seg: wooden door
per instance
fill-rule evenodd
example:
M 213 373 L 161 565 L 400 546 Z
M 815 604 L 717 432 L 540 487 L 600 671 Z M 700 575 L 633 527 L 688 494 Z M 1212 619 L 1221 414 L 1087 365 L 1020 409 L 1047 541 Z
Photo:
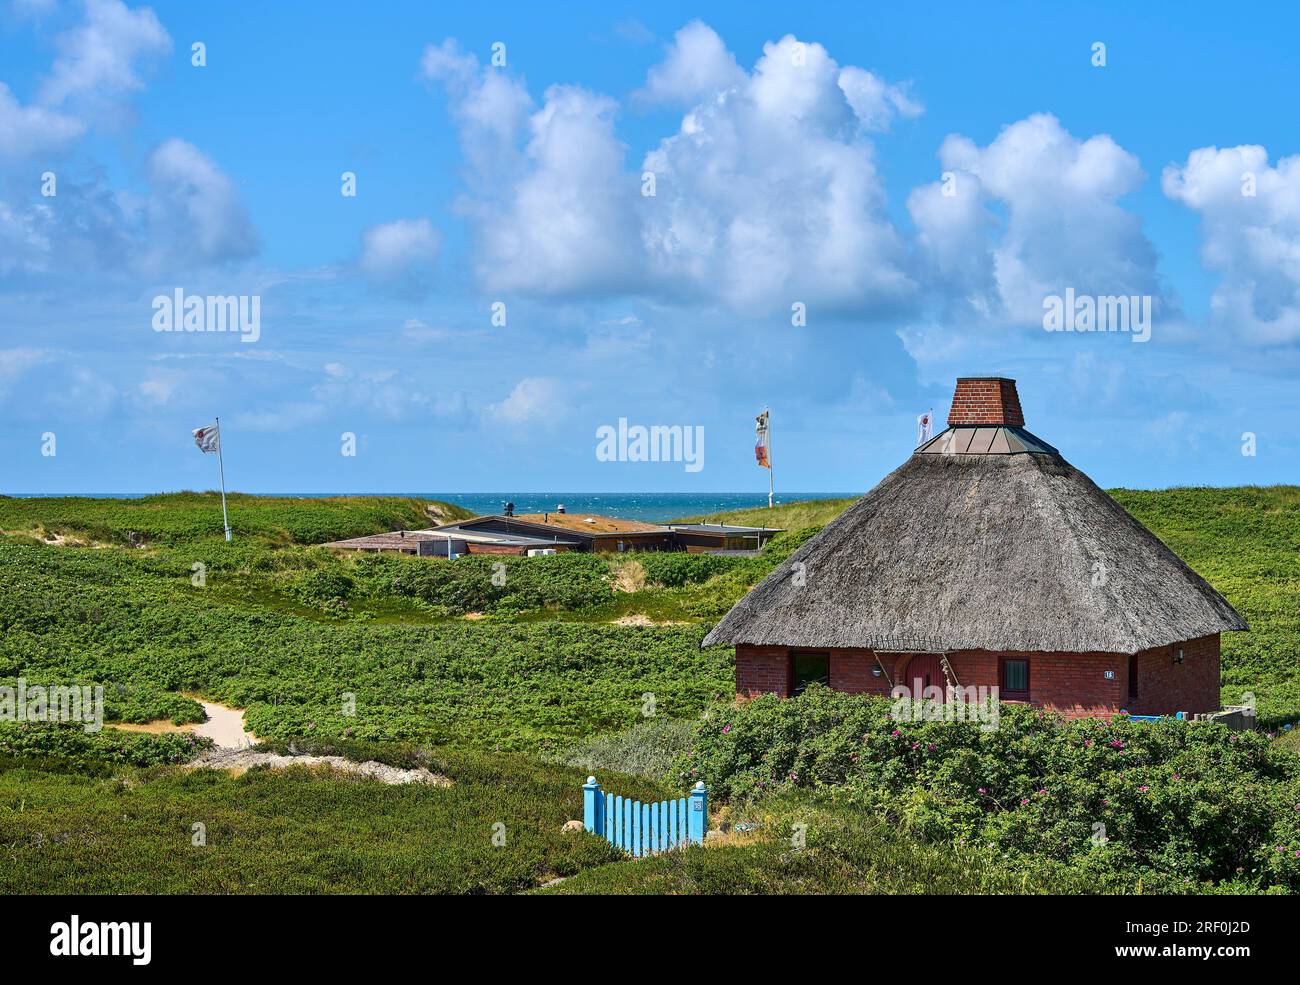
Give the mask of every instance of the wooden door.
M 946 701 L 947 680 L 943 672 L 938 654 L 916 654 L 909 662 L 905 673 L 900 683 L 912 690 L 912 700 L 925 698 L 925 688 L 936 687 L 941 691 Z

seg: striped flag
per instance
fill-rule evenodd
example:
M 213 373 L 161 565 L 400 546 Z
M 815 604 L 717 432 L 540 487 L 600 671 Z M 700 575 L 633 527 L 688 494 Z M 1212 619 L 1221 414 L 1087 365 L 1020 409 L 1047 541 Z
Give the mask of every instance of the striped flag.
M 220 449 L 220 436 L 218 424 L 193 430 L 193 437 L 198 448 L 205 453 L 218 453 Z

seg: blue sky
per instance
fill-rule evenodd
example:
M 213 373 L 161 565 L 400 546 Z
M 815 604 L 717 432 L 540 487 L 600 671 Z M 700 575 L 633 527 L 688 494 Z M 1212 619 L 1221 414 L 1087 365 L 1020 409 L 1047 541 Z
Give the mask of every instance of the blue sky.
M 230 487 L 249 491 L 740 490 L 767 486 L 753 462 L 753 414 L 770 406 L 778 490 L 867 489 L 911 452 L 918 412 L 946 413 L 956 375 L 1015 376 L 1029 426 L 1106 487 L 1296 482 L 1300 303 L 1300 153 L 1286 94 L 1300 91 L 1300 67 L 1289 49 L 1300 15 L 1234 16 L 1205 5 L 894 5 L 864 13 L 833 4 L 604 5 L 557 13 L 532 5 L 356 5 L 261 6 L 0 0 L 0 492 L 150 491 L 214 486 L 214 463 L 195 449 L 189 430 L 222 416 Z M 260 297 L 260 338 L 152 330 L 155 297 L 186 294 Z M 704 428 L 705 464 L 598 461 L 596 429 L 619 421 Z M 1151 334 L 1044 332 L 1043 299 L 1065 293 L 1152 298 Z M 356 196 L 340 194 L 342 173 L 356 174 Z M 206 46 L 206 66 L 192 65 L 193 43 Z M 356 435 L 356 455 L 342 455 L 344 433 Z

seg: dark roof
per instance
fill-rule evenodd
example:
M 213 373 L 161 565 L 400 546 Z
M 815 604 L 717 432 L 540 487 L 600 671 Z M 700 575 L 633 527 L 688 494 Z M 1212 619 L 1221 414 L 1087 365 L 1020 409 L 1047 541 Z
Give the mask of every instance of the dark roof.
M 1224 631 L 1246 629 L 1246 622 L 1213 588 L 1093 482 L 1055 453 L 933 454 L 924 447 L 804 545 L 742 599 L 708 635 L 703 643 L 889 649 L 888 640 L 926 638 L 938 649 L 1131 653 Z M 1023 429 L 998 428 L 1020 439 Z
M 549 514 L 549 522 L 544 522 L 541 513 L 521 516 L 485 515 L 458 522 L 455 526 L 468 532 L 479 532 L 477 528 L 487 525 L 505 526 L 513 534 L 524 536 L 545 536 L 548 540 L 557 534 L 580 538 L 596 539 L 605 538 L 611 539 L 648 534 L 671 535 L 671 530 L 664 526 L 591 514 Z M 446 528 L 433 528 L 440 532 Z M 496 530 L 483 532 L 495 534 Z
M 363 536 L 322 544 L 327 547 L 357 550 L 398 550 L 417 551 L 420 540 L 435 539 L 431 534 L 421 531 L 395 531 Z
M 532 535 L 520 532 L 503 533 L 491 530 L 483 530 L 467 528 L 462 524 L 447 524 L 426 532 L 431 538 L 444 539 L 448 536 L 474 543 L 490 543 L 520 546 L 548 546 L 558 544 L 570 546 L 577 546 L 580 542 L 571 536 L 566 536 L 567 531 L 557 530 L 552 536 Z
M 668 528 L 675 530 L 706 533 L 735 534 L 776 533 L 782 532 L 781 528 L 773 528 L 709 523 L 669 523 Z

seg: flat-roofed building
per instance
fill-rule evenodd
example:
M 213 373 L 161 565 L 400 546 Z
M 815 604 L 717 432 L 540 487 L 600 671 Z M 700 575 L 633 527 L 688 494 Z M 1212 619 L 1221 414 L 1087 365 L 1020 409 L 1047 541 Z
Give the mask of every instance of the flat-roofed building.
M 779 529 L 716 523 L 684 523 L 667 525 L 676 533 L 681 548 L 693 553 L 714 552 L 755 552 L 761 550 L 771 538 L 783 531 Z

